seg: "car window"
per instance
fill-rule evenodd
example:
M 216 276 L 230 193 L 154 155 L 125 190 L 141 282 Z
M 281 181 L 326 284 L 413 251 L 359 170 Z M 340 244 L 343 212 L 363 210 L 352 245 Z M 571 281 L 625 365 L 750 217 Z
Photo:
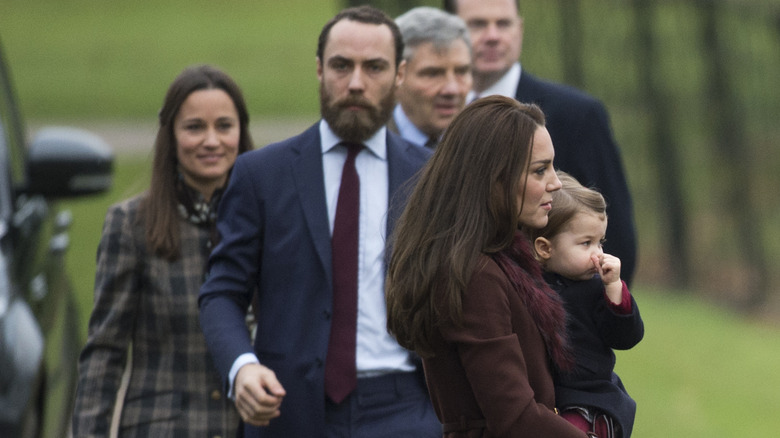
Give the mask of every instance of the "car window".
M 8 219 L 11 212 L 13 187 L 20 187 L 25 183 L 24 146 L 24 127 L 22 123 L 11 82 L 10 73 L 7 68 L 4 54 L 0 44 L 0 217 Z
M 9 304 L 11 289 L 10 278 L 8 270 L 8 261 L 6 257 L 7 249 L 7 240 L 5 236 L 7 232 L 7 224 L 4 219 L 0 219 L 0 317 L 5 314 Z
M 11 213 L 11 187 L 13 183 L 11 175 L 12 173 L 9 154 L 7 145 L 10 143 L 7 138 L 5 126 L 6 124 L 4 106 L 0 104 L 0 222 L 4 223 L 9 220 Z M 1 103 L 5 99 L 0 99 Z
M 10 171 L 6 154 L 6 149 L 5 145 L 3 124 L 0 120 L 0 223 L 5 224 L 10 219 L 12 202 L 10 188 L 12 184 L 9 178 Z

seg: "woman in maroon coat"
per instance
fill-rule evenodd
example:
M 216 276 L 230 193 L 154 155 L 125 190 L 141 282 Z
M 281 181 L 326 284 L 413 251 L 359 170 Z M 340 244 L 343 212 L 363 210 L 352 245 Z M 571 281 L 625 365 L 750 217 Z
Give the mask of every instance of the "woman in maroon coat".
M 388 328 L 400 344 L 418 353 L 423 359 L 427 383 L 445 437 L 581 437 L 585 435 L 556 414 L 552 373 L 554 366 L 565 370 L 572 363 L 565 342 L 565 313 L 559 298 L 547 287 L 521 228 L 542 228 L 546 223 L 553 193 L 561 187 L 553 167 L 554 150 L 540 108 L 500 96 L 491 96 L 471 103 L 453 121 L 417 183 L 394 231 L 387 283 Z

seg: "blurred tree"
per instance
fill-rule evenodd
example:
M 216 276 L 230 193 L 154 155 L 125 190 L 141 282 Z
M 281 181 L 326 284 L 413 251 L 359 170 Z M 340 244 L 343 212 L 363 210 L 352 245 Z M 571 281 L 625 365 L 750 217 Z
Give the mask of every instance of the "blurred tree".
M 650 139 L 659 185 L 660 199 L 665 200 L 660 205 L 661 210 L 659 216 L 662 230 L 667 231 L 666 244 L 661 244 L 667 255 L 660 259 L 666 262 L 669 274 L 668 283 L 681 287 L 687 286 L 690 274 L 689 240 L 687 231 L 688 217 L 683 196 L 683 182 L 679 150 L 680 146 L 673 132 L 673 127 L 664 84 L 664 79 L 658 70 L 658 58 L 656 45 L 654 39 L 654 25 L 655 9 L 653 0 L 634 0 L 634 10 L 638 43 L 638 83 L 640 94 L 648 107 L 651 130 Z
M 584 80 L 582 55 L 583 49 L 582 45 L 583 39 L 581 5 L 581 0 L 559 0 L 559 11 L 561 16 L 562 46 L 563 77 L 565 83 L 580 88 L 584 88 Z
M 721 1 L 698 1 L 697 6 L 702 21 L 701 32 L 702 44 L 704 48 L 702 55 L 706 70 L 703 79 L 707 95 L 708 119 L 712 125 L 706 130 L 712 134 L 713 153 L 718 167 L 714 173 L 720 179 L 718 187 L 722 190 L 724 213 L 732 222 L 737 246 L 743 261 L 742 265 L 748 273 L 742 286 L 744 290 L 735 295 L 747 297 L 742 304 L 753 310 L 762 306 L 768 298 L 769 287 L 768 283 L 771 273 L 762 242 L 759 211 L 749 195 L 756 190 L 754 148 L 747 141 L 746 117 L 739 98 L 735 95 L 737 88 L 729 73 L 729 63 L 733 62 L 720 36 L 724 35 L 718 18 L 726 16 L 720 11 Z

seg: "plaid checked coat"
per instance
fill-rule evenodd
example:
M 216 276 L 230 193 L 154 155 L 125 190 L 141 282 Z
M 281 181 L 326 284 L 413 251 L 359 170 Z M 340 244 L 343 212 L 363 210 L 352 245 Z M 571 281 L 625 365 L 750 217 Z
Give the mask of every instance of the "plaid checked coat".
M 108 210 L 98 251 L 94 309 L 90 318 L 88 339 L 79 359 L 79 381 L 73 418 L 73 437 L 107 437 L 129 347 L 132 351 L 131 375 L 121 411 L 119 436 L 126 437 L 234 437 L 239 423 L 239 418 L 232 401 L 228 399 L 208 351 L 200 328 L 197 300 L 209 249 L 209 230 L 182 220 L 180 224 L 182 257 L 173 263 L 147 253 L 143 227 L 136 224 L 140 196 L 115 205 Z

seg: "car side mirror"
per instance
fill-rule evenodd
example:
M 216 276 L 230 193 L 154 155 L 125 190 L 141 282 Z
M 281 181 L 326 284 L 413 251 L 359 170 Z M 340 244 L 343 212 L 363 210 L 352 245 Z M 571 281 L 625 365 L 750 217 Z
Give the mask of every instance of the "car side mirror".
M 40 194 L 46 197 L 59 198 L 79 196 L 103 192 L 111 188 L 114 155 L 109 145 L 97 135 L 81 129 L 62 127 L 48 127 L 40 130 L 32 141 L 28 150 L 27 165 L 27 186 L 24 191 L 30 194 Z

